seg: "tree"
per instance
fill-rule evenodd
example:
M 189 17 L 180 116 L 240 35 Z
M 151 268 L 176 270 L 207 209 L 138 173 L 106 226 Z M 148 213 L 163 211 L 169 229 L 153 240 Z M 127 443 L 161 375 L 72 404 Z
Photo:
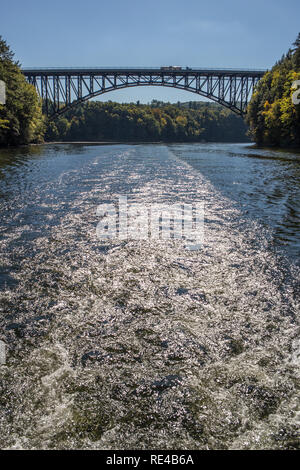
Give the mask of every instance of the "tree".
M 300 47 L 300 34 L 299 32 L 297 38 L 293 44 L 296 48 Z
M 255 142 L 260 145 L 288 147 L 300 147 L 300 105 L 296 105 L 292 103 L 293 83 L 300 79 L 300 32 L 294 44 L 296 48 L 291 50 L 276 63 L 272 69 L 265 74 L 259 82 L 248 106 L 247 119 L 250 129 L 250 133 Z
M 28 84 L 20 69 L 19 64 L 13 59 L 14 55 L 7 43 L 0 35 L 0 80 L 4 80 L 6 87 L 6 103 L 0 107 L 0 146 L 15 146 L 25 144 L 32 142 L 42 142 L 45 128 L 44 118 L 42 114 L 42 104 L 33 85 Z

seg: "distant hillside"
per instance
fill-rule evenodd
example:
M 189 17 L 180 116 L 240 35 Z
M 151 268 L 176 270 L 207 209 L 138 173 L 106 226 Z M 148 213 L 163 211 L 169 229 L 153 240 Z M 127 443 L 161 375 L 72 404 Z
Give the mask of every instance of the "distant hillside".
M 103 140 L 114 141 L 141 141 L 190 142 L 245 142 L 250 140 L 246 134 L 247 128 L 242 118 L 218 104 L 205 102 L 189 102 L 173 104 L 153 100 L 151 104 L 146 105 L 138 103 L 122 104 L 109 101 L 104 103 L 95 101 L 83 104 L 74 108 L 54 121 L 49 122 L 46 134 L 46 141 L 99 141 Z

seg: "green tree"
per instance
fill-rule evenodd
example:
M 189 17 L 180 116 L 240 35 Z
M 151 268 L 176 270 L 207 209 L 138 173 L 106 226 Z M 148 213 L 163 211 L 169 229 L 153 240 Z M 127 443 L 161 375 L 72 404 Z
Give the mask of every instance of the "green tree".
M 38 97 L 35 89 L 33 85 L 28 84 L 20 69 L 19 64 L 13 60 L 14 54 L 0 35 L 0 80 L 4 80 L 6 87 L 6 104 L 0 107 L 0 146 L 15 146 L 25 144 L 32 142 L 42 142 L 45 129 L 45 122 L 42 113 L 41 101 Z
M 248 108 L 247 119 L 250 129 L 250 134 L 255 142 L 260 145 L 288 147 L 300 147 L 300 105 L 293 104 L 292 95 L 294 91 L 293 84 L 296 80 L 300 80 L 300 33 L 294 43 L 295 49 L 291 49 L 276 63 L 272 69 L 265 74 L 259 82 L 254 92 Z

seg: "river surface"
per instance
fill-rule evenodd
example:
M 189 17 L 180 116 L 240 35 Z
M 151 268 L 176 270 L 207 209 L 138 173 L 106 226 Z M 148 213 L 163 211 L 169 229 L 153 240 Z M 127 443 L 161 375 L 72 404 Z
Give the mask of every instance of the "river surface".
M 299 387 L 300 343 L 299 339 L 300 155 L 281 151 L 261 150 L 242 144 L 72 145 L 63 144 L 0 151 L 0 338 L 6 344 L 6 363 L 0 366 L 0 448 L 16 449 L 299 449 Z M 96 228 L 100 218 L 96 211 L 99 204 L 115 204 L 121 194 L 127 196 L 129 204 L 181 204 L 204 203 L 204 242 L 199 249 L 188 249 L 185 240 L 165 239 L 98 239 Z

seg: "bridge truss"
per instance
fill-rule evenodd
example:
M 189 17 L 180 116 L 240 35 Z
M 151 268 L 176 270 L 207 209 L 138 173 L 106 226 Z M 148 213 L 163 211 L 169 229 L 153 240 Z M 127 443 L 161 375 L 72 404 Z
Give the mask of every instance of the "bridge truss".
M 243 116 L 247 112 L 247 107 L 255 86 L 265 72 L 261 70 L 232 70 L 182 68 L 174 70 L 163 68 L 119 68 L 53 69 L 23 69 L 24 74 L 29 83 L 35 86 L 44 103 L 44 108 L 47 115 L 52 118 L 61 114 L 80 103 L 110 91 L 137 86 L 160 86 L 171 87 L 192 92 L 210 99 L 222 105 Z

